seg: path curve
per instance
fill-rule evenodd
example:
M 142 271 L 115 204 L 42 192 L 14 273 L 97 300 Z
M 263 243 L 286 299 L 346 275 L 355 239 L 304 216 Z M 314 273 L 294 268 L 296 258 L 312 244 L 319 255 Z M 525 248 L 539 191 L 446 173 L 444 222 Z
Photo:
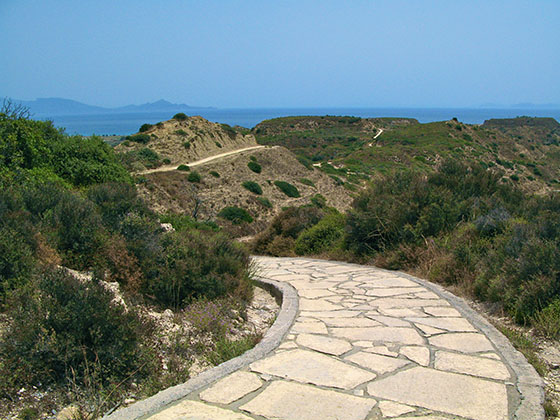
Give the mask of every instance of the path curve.
M 217 159 L 237 154 L 248 151 L 264 148 L 268 146 L 261 145 L 257 145 L 218 154 L 206 158 L 191 162 L 185 164 L 190 167 L 201 165 Z M 175 171 L 179 165 L 167 165 L 156 168 L 142 171 L 135 173 L 138 175 L 140 175 L 158 172 L 164 172 Z M 272 146 L 273 149 L 278 146 Z
M 460 299 L 438 286 L 403 273 L 345 263 L 299 258 L 255 257 L 263 281 L 283 295 L 282 308 L 277 320 L 260 344 L 250 351 L 190 380 L 106 417 L 107 420 L 217 419 L 232 420 L 270 419 L 299 420 L 431 419 L 435 420 L 456 419 L 494 420 L 517 419 L 543 420 L 543 382 L 521 354 L 514 349 L 505 337 Z

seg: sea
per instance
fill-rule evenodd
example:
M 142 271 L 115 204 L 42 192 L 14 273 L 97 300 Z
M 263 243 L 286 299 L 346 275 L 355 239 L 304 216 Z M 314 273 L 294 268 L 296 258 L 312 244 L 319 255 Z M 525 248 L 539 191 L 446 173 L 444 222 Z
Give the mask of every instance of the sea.
M 560 109 L 483 108 L 286 108 L 222 109 L 209 108 L 199 109 L 193 108 L 183 111 L 190 116 L 199 115 L 213 122 L 223 123 L 251 128 L 264 120 L 281 117 L 292 116 L 320 116 L 324 115 L 351 116 L 366 118 L 383 117 L 403 117 L 414 118 L 423 123 L 448 120 L 455 118 L 462 122 L 470 124 L 481 124 L 486 120 L 492 118 L 513 118 L 519 116 L 544 117 L 552 117 L 560 122 Z M 54 125 L 65 129 L 66 134 L 78 134 L 88 136 L 93 134 L 100 135 L 128 135 L 138 132 L 140 126 L 145 123 L 153 124 L 170 119 L 176 112 L 136 112 L 134 113 L 91 114 L 83 115 L 49 115 L 35 114 L 33 118 L 53 121 Z

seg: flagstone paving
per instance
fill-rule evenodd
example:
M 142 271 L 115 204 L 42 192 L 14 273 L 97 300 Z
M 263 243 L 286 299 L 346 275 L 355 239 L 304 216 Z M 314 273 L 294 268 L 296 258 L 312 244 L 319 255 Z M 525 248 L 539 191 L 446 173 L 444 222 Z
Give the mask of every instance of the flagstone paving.
M 305 259 L 260 257 L 256 259 L 262 277 L 290 283 L 299 293 L 299 308 L 296 319 L 275 350 L 217 381 L 193 392 L 178 402 L 146 418 L 151 420 L 170 419 L 260 419 L 293 420 L 438 419 L 442 420 L 457 419 L 492 420 L 541 418 L 539 380 L 524 360 L 500 339 L 489 339 L 489 330 L 465 315 L 465 311 L 450 296 L 427 283 L 403 274 L 349 264 Z M 519 402 L 532 397 L 529 410 Z M 533 394 L 521 395 L 522 389 L 530 389 Z

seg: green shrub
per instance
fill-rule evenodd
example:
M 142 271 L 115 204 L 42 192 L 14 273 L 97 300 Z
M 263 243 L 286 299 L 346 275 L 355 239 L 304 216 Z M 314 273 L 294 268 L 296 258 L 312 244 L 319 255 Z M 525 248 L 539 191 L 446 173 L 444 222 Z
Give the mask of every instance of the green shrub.
M 258 202 L 264 207 L 267 208 L 272 208 L 272 204 L 268 198 L 264 197 L 257 197 Z
M 262 169 L 261 165 L 256 162 L 251 160 L 248 164 L 247 166 L 248 166 L 250 170 L 256 173 L 261 173 Z
M 232 206 L 223 208 L 218 214 L 218 217 L 231 221 L 233 224 L 250 223 L 253 221 L 253 217 L 245 209 L 237 207 Z
M 132 135 L 127 138 L 129 140 L 137 143 L 146 144 L 151 140 L 151 137 L 147 134 L 135 134 L 137 135 Z
M 183 147 L 186 149 L 190 149 L 191 146 L 191 142 L 190 141 L 187 141 L 183 142 Z
M 311 180 L 306 178 L 301 178 L 299 179 L 300 183 L 301 183 L 308 186 L 315 187 L 315 183 Z
M 193 183 L 197 183 L 201 182 L 201 176 L 198 172 L 194 171 L 188 174 L 187 179 L 188 181 Z
M 219 125 L 221 126 L 221 127 L 231 139 L 234 139 L 236 137 L 237 133 L 234 128 L 233 128 L 227 124 L 223 123 Z
M 324 208 L 326 205 L 326 199 L 323 195 L 319 194 L 315 194 L 310 200 L 312 205 L 313 205 L 318 208 Z
M 139 132 L 142 133 L 147 131 L 153 128 L 153 125 L 151 124 L 145 123 L 140 127 Z
M 330 178 L 334 180 L 336 185 L 340 186 L 343 185 L 344 185 L 344 181 L 340 178 L 335 175 L 330 175 Z
M 216 178 L 220 178 L 220 174 L 218 172 L 214 171 L 210 171 L 209 174 L 212 176 Z
M 184 121 L 188 118 L 186 114 L 182 113 L 176 113 L 172 118 L 178 121 Z
M 190 171 L 190 167 L 188 165 L 182 164 L 177 167 L 177 170 L 182 171 Z
M 162 162 L 163 162 L 163 164 L 169 165 L 171 162 L 172 161 L 168 158 L 164 158 Z
M 556 298 L 546 307 L 535 315 L 532 320 L 532 323 L 536 330 L 545 336 L 556 340 L 560 338 L 560 299 Z
M 222 148 L 223 147 L 222 144 L 216 141 L 215 144 L 218 148 Z
M 225 337 L 217 341 L 215 349 L 207 356 L 208 362 L 213 365 L 218 365 L 226 361 L 241 355 L 255 346 L 259 342 L 261 337 L 257 335 L 250 335 L 252 336 L 245 337 L 235 340 L 231 340 Z
M 282 210 L 282 212 L 275 217 L 267 229 L 256 236 L 251 245 L 253 252 L 263 255 L 284 256 L 289 256 L 294 254 L 294 246 L 295 240 L 301 232 L 318 223 L 323 215 L 322 211 L 314 207 L 305 206 L 303 207 L 291 207 Z
M 147 280 L 145 287 L 145 293 L 155 297 L 157 302 L 165 307 L 180 308 L 194 300 L 203 298 L 212 299 L 229 294 L 236 296 L 246 301 L 252 297 L 252 290 L 247 269 L 248 263 L 248 255 L 243 247 L 220 233 L 212 233 L 205 231 L 191 230 L 187 231 L 167 233 L 163 238 L 163 266 L 159 277 Z
M 262 190 L 261 186 L 257 183 L 253 181 L 244 181 L 242 184 L 243 187 L 249 191 L 253 193 L 258 195 L 262 195 Z
M 175 131 L 174 134 L 181 136 L 183 136 L 183 137 L 188 135 L 188 134 L 185 130 L 181 129 L 179 129 Z
M 283 181 L 274 181 L 274 185 L 287 196 L 295 198 L 300 196 L 299 190 L 293 185 L 287 182 Z
M 318 254 L 341 245 L 342 240 L 344 235 L 345 219 L 344 215 L 335 211 L 329 213 L 315 225 L 305 230 L 296 238 L 294 251 L 299 255 L 307 255 Z
M 512 174 L 510 177 L 511 180 L 517 182 L 520 180 L 519 176 L 515 174 Z
M 38 386 L 44 389 L 53 383 L 66 385 L 69 377 L 80 383 L 94 370 L 97 380 L 105 384 L 133 377 L 138 377 L 145 357 L 145 350 L 137 344 L 143 329 L 138 317 L 131 307 L 126 311 L 121 305 L 112 303 L 113 294 L 95 282 L 83 283 L 63 270 L 46 271 L 35 279 L 32 287 L 21 289 L 10 308 L 9 314 L 13 321 L 0 345 L 1 366 L 11 373 L 10 380 L 13 386 Z
M 249 158 L 251 159 L 249 160 L 256 162 L 257 160 L 257 158 L 253 155 L 252 154 Z

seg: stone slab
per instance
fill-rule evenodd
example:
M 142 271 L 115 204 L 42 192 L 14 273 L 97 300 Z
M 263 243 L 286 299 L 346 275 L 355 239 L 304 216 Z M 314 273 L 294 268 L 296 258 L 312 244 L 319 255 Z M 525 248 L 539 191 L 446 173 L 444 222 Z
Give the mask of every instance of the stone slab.
M 381 375 L 398 369 L 410 363 L 408 360 L 393 358 L 369 352 L 361 351 L 346 357 L 345 359 L 368 369 L 372 370 Z
M 260 394 L 252 400 L 240 407 L 240 409 L 268 419 L 281 420 L 364 420 L 370 411 L 376 403 L 374 399 L 354 396 L 333 391 L 320 389 L 306 385 L 281 381 L 277 381 L 272 383 Z
M 215 384 L 200 393 L 199 397 L 203 400 L 208 402 L 224 404 L 229 404 L 256 390 L 262 386 L 262 382 L 256 374 L 244 371 L 238 371 L 222 379 Z
M 304 383 L 309 383 L 317 385 L 342 389 L 352 389 L 359 385 L 372 379 L 376 376 L 375 374 L 347 364 L 328 356 L 315 352 L 298 349 L 283 352 L 253 363 L 249 366 L 251 370 L 293 380 Z
M 418 406 L 475 420 L 506 420 L 508 416 L 508 399 L 505 385 L 473 377 L 452 373 L 439 371 L 423 367 L 415 367 L 368 384 L 367 390 L 370 395 L 414 406 Z
M 352 345 L 346 341 L 326 336 L 311 334 L 299 334 L 296 340 L 297 344 L 320 352 L 338 356 L 347 352 L 352 349 Z
M 491 359 L 453 353 L 442 351 L 437 351 L 435 357 L 435 362 L 434 366 L 436 369 L 448 371 L 501 380 L 505 380 L 510 377 L 510 373 L 504 364 L 499 361 Z
M 458 351 L 466 353 L 473 353 L 494 350 L 489 340 L 484 335 L 477 333 L 449 333 L 435 336 L 428 339 L 429 343 L 434 346 Z
M 430 362 L 430 351 L 427 347 L 415 346 L 404 346 L 399 349 L 399 352 L 410 360 L 422 366 L 428 366 Z
M 332 335 L 336 337 L 345 338 L 354 341 L 366 340 L 367 341 L 379 341 L 385 343 L 392 343 L 407 344 L 411 345 L 424 343 L 423 338 L 419 335 L 417 331 L 411 328 L 376 327 L 364 328 L 348 327 L 350 328 L 331 328 Z
M 218 419 L 223 420 L 254 420 L 246 415 L 229 410 L 213 406 L 196 401 L 184 400 L 177 404 L 165 409 L 158 413 L 147 418 L 147 420 L 168 420 L 172 419 L 183 420 L 214 420 Z
M 389 401 L 379 401 L 379 407 L 384 418 L 385 417 L 395 417 L 415 411 L 414 408 L 406 405 L 393 402 Z
M 419 324 L 425 325 L 436 328 L 448 331 L 455 332 L 473 332 L 477 330 L 464 318 L 436 318 L 405 318 L 409 321 Z

